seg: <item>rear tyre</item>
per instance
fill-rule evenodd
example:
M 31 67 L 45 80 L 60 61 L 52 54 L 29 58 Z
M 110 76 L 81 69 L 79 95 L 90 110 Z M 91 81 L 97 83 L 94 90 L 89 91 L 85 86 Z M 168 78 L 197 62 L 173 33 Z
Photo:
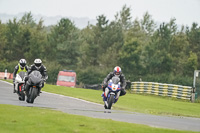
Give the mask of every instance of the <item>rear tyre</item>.
M 107 109 L 111 109 L 112 105 L 114 101 L 114 96 L 115 95 L 111 94 L 109 99 L 108 100 L 108 105 Z
M 20 95 L 18 99 L 21 101 L 22 101 L 22 97 L 21 99 Z
M 21 94 L 21 98 L 20 96 L 22 102 L 23 101 L 25 100 L 25 95 L 22 91 Z
M 21 93 L 19 90 L 18 95 L 19 97 L 17 98 L 21 101 L 24 101 L 25 99 L 25 95 L 22 90 Z

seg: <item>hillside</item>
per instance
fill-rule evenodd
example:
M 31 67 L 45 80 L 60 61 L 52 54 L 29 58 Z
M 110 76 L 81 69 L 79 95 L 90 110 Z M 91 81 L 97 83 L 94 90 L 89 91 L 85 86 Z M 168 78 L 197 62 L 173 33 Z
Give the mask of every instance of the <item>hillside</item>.
M 77 27 L 81 29 L 85 28 L 88 24 L 88 23 L 90 24 L 94 24 L 95 26 L 96 20 L 88 18 L 88 17 L 79 18 L 66 16 L 46 16 L 38 14 L 33 14 L 33 17 L 37 23 L 41 18 L 44 20 L 44 25 L 47 26 L 53 25 L 57 24 L 60 20 L 62 18 L 69 18 Z M 8 22 L 9 19 L 17 18 L 19 20 L 24 14 L 25 13 L 14 14 L 16 15 L 10 14 L 6 14 L 0 13 L 0 20 L 4 23 Z

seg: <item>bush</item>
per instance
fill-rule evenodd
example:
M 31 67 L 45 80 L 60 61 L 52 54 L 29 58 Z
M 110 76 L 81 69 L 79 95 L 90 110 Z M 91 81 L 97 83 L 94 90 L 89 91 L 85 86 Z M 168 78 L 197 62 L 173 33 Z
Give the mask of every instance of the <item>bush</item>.
M 141 77 L 142 81 L 147 82 L 156 82 L 161 83 L 174 84 L 188 86 L 192 86 L 193 82 L 193 77 L 178 75 L 176 75 L 168 73 L 164 73 L 162 74 L 152 74 L 152 75 L 150 74 L 142 76 L 138 76 L 132 77 L 131 78 L 132 83 L 134 81 L 139 81 L 139 77 Z
M 47 83 L 54 84 L 56 84 L 57 78 L 57 76 L 60 70 L 61 72 L 62 68 L 62 67 L 55 62 L 47 62 L 43 64 L 46 66 L 47 70 L 48 78 Z
M 8 61 L 2 60 L 4 61 L 0 61 L 0 72 L 5 72 L 5 70 L 6 68 L 8 73 L 13 73 L 15 67 L 18 63 L 18 61 L 6 62 Z
M 78 70 L 77 73 L 78 77 L 78 81 L 83 83 L 86 84 L 101 84 L 104 79 L 107 75 L 107 73 L 103 71 L 100 70 L 102 69 L 91 67 L 86 68 L 88 69 L 82 70 Z

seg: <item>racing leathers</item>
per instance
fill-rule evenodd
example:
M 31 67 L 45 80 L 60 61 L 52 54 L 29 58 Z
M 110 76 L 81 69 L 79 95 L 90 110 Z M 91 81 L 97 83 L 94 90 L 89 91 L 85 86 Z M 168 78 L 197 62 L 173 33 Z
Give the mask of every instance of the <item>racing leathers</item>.
M 43 88 L 44 87 L 44 83 L 48 78 L 47 71 L 46 67 L 42 64 L 41 65 L 39 68 L 34 65 L 36 64 L 31 65 L 31 66 L 28 71 L 28 75 L 33 71 L 37 70 L 38 71 L 41 73 L 43 80 L 43 82 L 41 87 L 40 89 L 39 87 L 39 91 L 38 96 L 41 90 L 42 87 Z M 30 87 L 30 83 L 29 82 L 26 82 L 25 88 L 26 93 L 28 93 Z M 28 80 L 28 76 L 26 79 L 26 81 Z
M 120 96 L 122 96 L 126 94 L 125 88 L 126 86 L 126 82 L 125 77 L 123 73 L 122 72 L 119 76 L 121 84 L 122 85 L 120 85 L 122 89 L 121 90 Z M 113 76 L 115 76 L 114 72 L 110 72 L 104 80 L 103 83 L 103 88 L 102 86 L 104 93 L 105 91 L 106 86 L 107 88 L 108 82 L 111 78 L 112 79 Z
M 13 93 L 15 93 L 16 92 L 15 87 L 15 82 L 16 74 L 17 74 L 22 71 L 27 72 L 28 70 L 28 66 L 26 66 L 22 68 L 21 68 L 20 64 L 19 64 L 15 66 L 13 74 L 13 84 L 14 88 Z

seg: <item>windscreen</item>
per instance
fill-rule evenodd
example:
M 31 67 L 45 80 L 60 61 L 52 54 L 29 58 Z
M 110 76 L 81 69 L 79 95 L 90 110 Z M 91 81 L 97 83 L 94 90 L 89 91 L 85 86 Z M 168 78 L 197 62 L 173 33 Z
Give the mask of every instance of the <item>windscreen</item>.
M 26 76 L 26 72 L 21 71 L 21 72 L 18 73 L 18 74 L 22 79 Z
M 115 84 L 119 84 L 117 83 L 121 80 L 116 76 L 115 75 L 112 79 L 112 82 Z
M 35 70 L 34 72 L 33 70 L 29 76 L 34 76 L 35 77 L 42 78 L 42 76 L 39 71 Z
M 59 75 L 58 77 L 58 81 L 72 82 L 75 82 L 75 77 L 69 76 L 65 76 Z

